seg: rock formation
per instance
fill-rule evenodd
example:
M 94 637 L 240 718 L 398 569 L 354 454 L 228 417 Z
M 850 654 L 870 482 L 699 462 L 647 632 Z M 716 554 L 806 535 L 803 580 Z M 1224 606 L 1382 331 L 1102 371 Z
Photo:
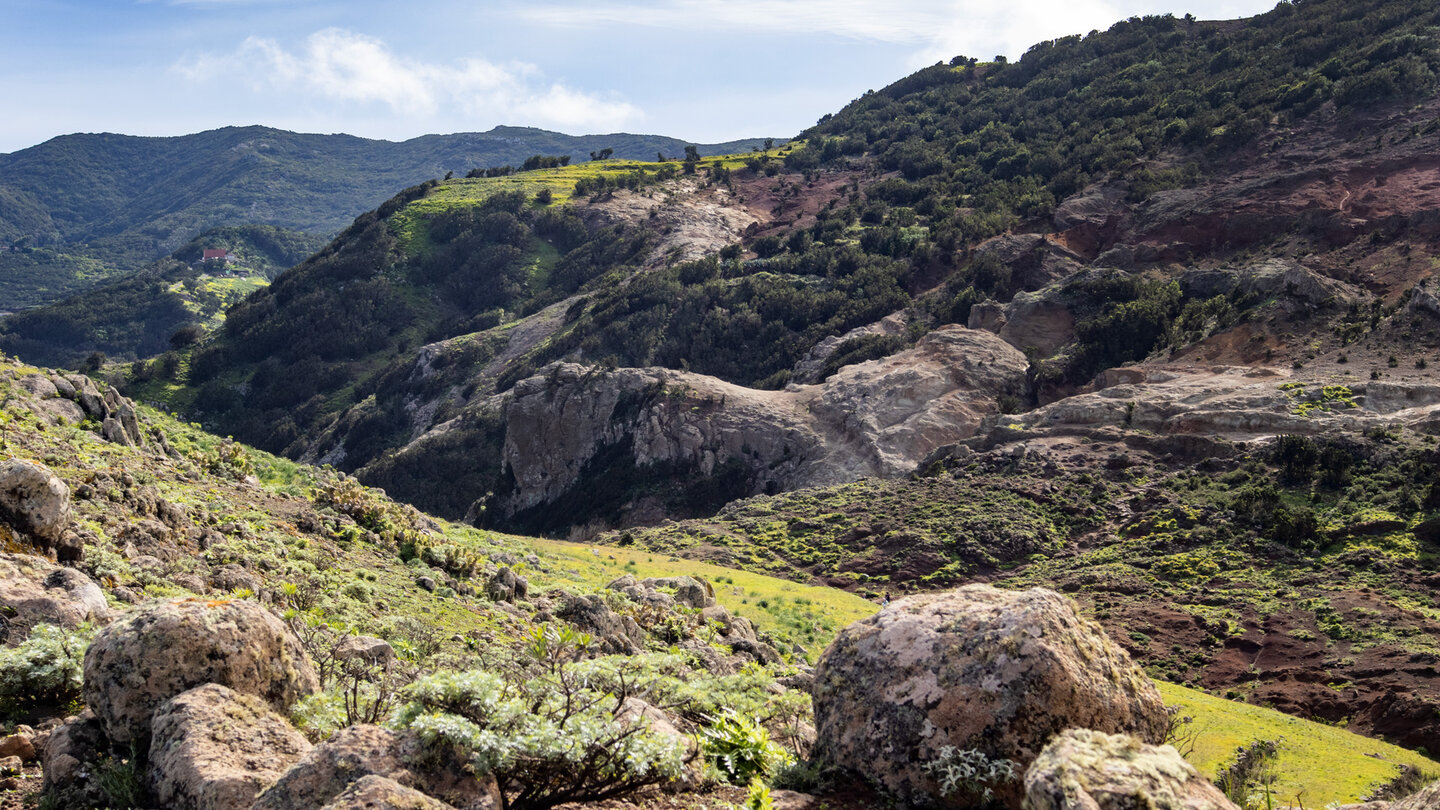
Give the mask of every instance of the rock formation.
M 101 721 L 110 740 L 119 743 L 148 740 L 153 714 L 169 699 L 198 686 L 214 683 L 263 699 L 275 710 L 285 712 L 300 698 L 319 689 L 318 677 L 293 634 L 273 615 L 256 603 L 191 599 L 157 601 L 135 609 L 100 632 L 85 655 L 84 699 Z
M 947 747 L 954 752 L 974 751 L 993 764 L 1007 760 L 1020 770 L 1029 765 L 1056 733 L 1075 727 L 1134 734 L 1149 743 L 1163 742 L 1168 718 L 1160 696 L 1137 665 L 1092 622 L 1079 618 L 1070 600 L 1045 589 L 1009 592 L 974 584 L 954 591 L 907 598 L 845 629 L 823 655 L 817 668 L 813 693 L 818 736 L 815 749 L 826 761 L 861 774 L 906 802 L 964 808 L 977 796 L 943 795 L 932 764 L 940 762 Z M 1018 806 L 1021 788 L 1017 778 L 986 786 L 1011 806 Z
M 1070 729 L 1055 737 L 1041 752 L 1025 775 L 1025 810 L 1129 810 L 1136 807 L 1150 807 L 1167 810 L 1236 810 L 1235 805 L 1185 761 L 1173 747 L 1148 745 L 1129 735 L 1114 735 L 1083 729 Z

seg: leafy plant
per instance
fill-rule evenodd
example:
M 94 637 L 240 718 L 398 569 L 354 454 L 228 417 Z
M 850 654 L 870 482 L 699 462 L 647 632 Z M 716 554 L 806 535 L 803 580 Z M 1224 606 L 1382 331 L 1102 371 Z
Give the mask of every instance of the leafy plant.
M 758 722 L 728 710 L 700 732 L 701 750 L 706 760 L 731 784 L 747 784 L 756 779 L 765 778 L 778 767 L 789 763 L 792 758 L 784 749 L 771 740 L 768 730 Z
M 939 781 L 941 795 L 977 798 L 988 801 L 993 797 L 993 787 L 1014 778 L 1018 772 L 1018 764 L 1008 759 L 994 759 L 983 752 L 975 749 L 961 749 L 948 745 L 941 748 L 936 759 L 923 765 L 923 769 Z

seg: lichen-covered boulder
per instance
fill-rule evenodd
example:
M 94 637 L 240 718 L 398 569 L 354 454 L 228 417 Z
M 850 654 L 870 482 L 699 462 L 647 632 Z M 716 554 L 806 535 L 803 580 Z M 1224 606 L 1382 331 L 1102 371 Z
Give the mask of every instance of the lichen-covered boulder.
M 184 692 L 162 705 L 153 718 L 149 756 L 148 777 L 152 792 L 160 806 L 174 810 L 248 810 L 260 792 L 274 782 L 313 746 L 261 699 L 212 683 Z
M 1181 757 L 1173 747 L 1148 745 L 1129 735 L 1113 735 L 1085 729 L 1070 729 L 1055 737 L 1043 750 L 1025 774 L 1024 810 L 1131 810 L 1137 806 L 1159 810 L 1237 810 L 1234 804 Z
M 59 543 L 71 519 L 70 491 L 68 486 L 43 465 L 16 459 L 0 462 L 0 524 L 7 524 L 13 529 L 33 539 L 38 545 L 47 548 Z
M 1108 732 L 1131 733 L 1152 744 L 1164 741 L 1168 718 L 1159 693 L 1125 652 L 1110 641 L 1096 623 L 1080 618 L 1070 600 L 1050 590 L 1005 591 L 979 584 L 952 591 L 907 598 L 845 629 L 823 655 L 815 673 L 816 752 L 831 763 L 861 773 L 887 791 L 913 804 L 965 807 L 975 798 L 955 793 L 943 795 L 934 769 L 945 753 L 982 757 L 990 764 L 1013 763 L 1015 776 L 987 785 L 1006 806 L 1019 807 L 1022 788 L 1019 777 L 1053 736 L 1068 728 L 1092 728 Z
M 296 637 L 279 619 L 255 602 L 187 599 L 155 601 L 137 608 L 99 632 L 86 654 L 84 668 L 84 699 L 100 719 L 109 737 L 117 743 L 148 740 L 153 713 L 164 703 L 182 692 L 212 682 L 264 700 L 275 710 L 285 713 L 301 697 L 319 691 L 319 678 Z
M 306 810 L 326 806 L 358 781 L 369 775 L 379 776 L 466 810 L 489 810 L 501 807 L 498 786 L 492 776 L 482 780 L 466 773 L 463 763 L 448 760 L 444 754 L 422 750 L 420 742 L 412 735 L 394 732 L 374 725 L 356 725 L 341 730 L 309 752 L 256 800 L 252 810 Z
M 34 625 L 44 623 L 73 628 L 85 622 L 105 623 L 111 615 L 101 588 L 80 571 L 58 566 L 40 557 L 23 554 L 0 554 L 0 608 L 6 615 L 4 629 L 0 633 L 0 642 L 18 643 L 26 638 Z
M 367 775 L 353 783 L 331 801 L 323 806 L 322 810 L 454 810 L 453 806 L 437 800 L 425 794 L 387 778 L 374 775 Z

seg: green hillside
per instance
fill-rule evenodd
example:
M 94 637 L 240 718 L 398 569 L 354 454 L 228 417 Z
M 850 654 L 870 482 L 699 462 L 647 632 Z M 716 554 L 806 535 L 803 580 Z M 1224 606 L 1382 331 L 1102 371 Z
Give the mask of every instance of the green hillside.
M 653 159 L 658 153 L 680 156 L 688 143 L 671 138 L 623 133 L 577 137 L 525 127 L 498 127 L 488 132 L 425 136 L 400 143 L 337 135 L 310 135 L 254 126 L 225 128 L 181 137 L 138 137 L 110 134 L 67 135 L 0 157 L 0 246 L 43 248 L 65 257 L 46 258 L 46 253 L 29 273 L 0 274 L 0 298 L 16 310 L 54 301 L 117 273 L 124 274 L 179 248 L 200 233 L 219 226 L 263 224 L 316 235 L 331 235 L 405 186 L 452 173 L 462 176 L 476 168 L 521 164 L 536 154 L 565 155 L 580 163 L 597 150 L 612 149 L 618 158 Z M 699 145 L 705 153 L 746 151 L 760 140 Z M 83 258 L 99 263 L 99 268 L 77 275 L 68 267 Z
M 97 353 L 113 360 L 131 361 L 152 358 L 192 343 L 205 332 L 219 326 L 227 309 L 324 245 L 323 237 L 268 226 L 226 226 L 205 232 L 172 254 L 127 277 L 109 281 L 53 303 L 0 318 L 0 349 L 40 363 L 71 367 Z M 180 372 L 178 354 L 154 360 L 155 371 L 174 380 Z M 230 262 L 204 265 L 200 262 L 204 249 L 224 249 L 230 252 Z M 201 328 L 172 343 L 172 338 L 182 327 Z

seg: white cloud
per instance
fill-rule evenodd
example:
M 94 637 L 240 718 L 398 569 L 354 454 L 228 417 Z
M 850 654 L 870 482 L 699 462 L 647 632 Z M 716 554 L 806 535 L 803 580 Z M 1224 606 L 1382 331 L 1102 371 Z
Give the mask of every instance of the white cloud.
M 1166 13 L 1185 14 L 1184 0 L 922 0 L 653 0 L 649 2 L 573 3 L 569 0 L 533 3 L 513 12 L 519 17 L 545 25 L 570 27 L 613 24 L 682 30 L 708 29 L 785 35 L 816 34 L 915 47 L 917 66 L 961 53 L 983 59 L 999 54 L 1017 57 L 1037 41 L 1103 28 L 1132 15 Z M 1254 15 L 1272 7 L 1275 0 L 1205 0 L 1205 7 L 1196 13 L 1204 19 Z
M 639 109 L 623 100 L 608 100 L 547 80 L 535 66 L 521 62 L 500 64 L 473 57 L 450 64 L 440 64 L 399 56 L 382 40 L 335 27 L 311 34 L 300 48 L 288 49 L 273 39 L 250 37 L 229 55 L 194 57 L 175 65 L 180 73 L 195 83 L 238 81 L 256 94 L 286 94 L 289 101 L 322 106 L 381 108 L 388 116 L 418 123 L 428 119 L 450 122 L 460 117 L 492 123 L 516 121 L 569 128 L 619 129 L 641 118 Z

